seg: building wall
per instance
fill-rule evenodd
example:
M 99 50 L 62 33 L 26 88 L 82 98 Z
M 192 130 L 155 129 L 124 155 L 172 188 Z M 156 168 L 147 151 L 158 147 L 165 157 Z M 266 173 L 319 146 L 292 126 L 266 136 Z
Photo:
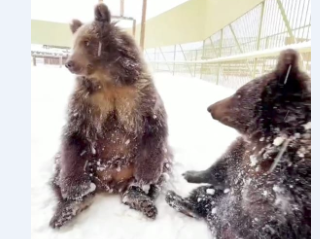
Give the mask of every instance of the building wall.
M 145 48 L 159 47 L 169 45 L 176 44 L 180 44 L 188 42 L 195 42 L 204 39 L 205 33 L 205 23 L 206 19 L 205 15 L 206 9 L 206 0 L 190 0 L 160 15 L 148 20 L 146 23 L 145 44 Z M 139 43 L 140 37 L 140 33 L 141 29 L 138 24 L 136 32 L 136 39 Z
M 264 0 L 189 0 L 189 1 L 174 8 L 154 18 L 150 19 L 146 22 L 145 48 L 150 48 L 166 46 L 170 45 L 201 41 L 208 37 L 247 12 L 263 1 Z M 140 26 L 137 26 L 136 39 L 139 43 L 140 35 Z
M 208 37 L 253 8 L 264 0 L 190 0 L 166 12 L 148 20 L 146 23 L 145 44 L 145 48 L 161 47 L 176 44 L 180 44 L 201 41 Z M 71 46 L 72 36 L 68 24 L 31 20 L 31 44 L 38 44 L 60 46 Z M 136 41 L 140 42 L 140 33 L 141 29 L 139 24 L 136 29 Z M 133 29 L 125 29 L 131 33 Z
M 31 44 L 49 45 L 63 47 L 70 47 L 72 42 L 72 35 L 68 24 L 58 23 L 43 21 L 35 20 L 31 20 Z
M 205 27 L 205 38 L 210 36 L 238 18 L 243 15 L 247 12 L 252 9 L 264 0 L 206 0 L 206 9 L 205 16 L 206 14 Z

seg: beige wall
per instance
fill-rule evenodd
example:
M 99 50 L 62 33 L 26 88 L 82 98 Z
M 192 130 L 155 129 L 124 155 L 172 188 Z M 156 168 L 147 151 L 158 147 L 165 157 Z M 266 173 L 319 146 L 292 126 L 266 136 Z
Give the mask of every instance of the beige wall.
M 205 28 L 204 26 L 205 22 L 205 14 L 206 0 L 190 0 L 185 3 L 174 8 L 169 11 L 151 19 L 146 22 L 146 26 L 145 47 L 148 48 L 159 46 L 171 45 L 174 43 L 179 44 L 189 42 L 194 42 L 202 40 L 204 38 Z M 139 43 L 140 35 L 140 26 L 137 26 L 136 38 Z
M 146 23 L 145 48 L 150 48 L 201 41 L 213 34 L 257 5 L 264 0 L 190 0 L 158 16 L 148 20 Z M 71 42 L 71 33 L 68 24 L 54 23 L 50 22 L 31 20 L 31 40 L 32 44 L 42 44 L 58 46 L 70 46 Z M 140 39 L 140 26 L 138 25 L 136 29 L 136 39 L 138 43 Z M 133 29 L 127 29 L 130 33 Z
M 71 45 L 72 39 L 72 35 L 68 24 L 49 22 L 45 21 L 31 20 L 31 43 L 34 44 L 49 45 L 63 47 L 70 47 Z
M 231 22 L 235 20 L 262 2 L 264 0 L 189 0 L 189 1 L 172 9 L 169 11 L 147 21 L 146 25 L 145 48 L 149 48 L 201 41 L 212 35 Z M 139 43 L 140 33 L 140 26 L 137 26 L 136 39 Z
M 206 0 L 206 9 L 205 16 L 206 14 L 205 27 L 205 38 L 209 37 L 214 33 L 218 31 L 247 12 L 252 9 L 264 0 Z

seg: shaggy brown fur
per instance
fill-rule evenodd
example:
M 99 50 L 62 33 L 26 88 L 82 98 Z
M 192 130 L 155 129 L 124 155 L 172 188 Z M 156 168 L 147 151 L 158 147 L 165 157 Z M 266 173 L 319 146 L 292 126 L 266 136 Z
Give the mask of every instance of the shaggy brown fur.
M 167 130 L 166 113 L 161 99 L 147 70 L 138 48 L 131 37 L 110 22 L 110 14 L 108 8 L 103 4 L 99 4 L 95 9 L 95 21 L 89 24 L 83 24 L 78 20 L 74 20 L 70 27 L 74 35 L 73 53 L 69 58 L 65 66 L 77 76 L 76 88 L 71 98 L 68 113 L 68 122 L 64 130 L 61 149 L 56 161 L 57 169 L 53 184 L 59 200 L 56 212 L 50 223 L 53 228 L 61 227 L 75 217 L 78 213 L 89 205 L 94 194 L 98 192 L 114 192 L 122 194 L 123 202 L 133 208 L 140 211 L 150 218 L 156 218 L 157 210 L 153 202 L 170 168 L 171 158 L 167 143 Z
M 168 192 L 166 199 L 170 206 L 187 215 L 198 218 L 205 218 L 215 238 L 220 239 L 237 239 L 241 238 L 250 239 L 306 239 L 311 237 L 311 102 L 310 79 L 307 75 L 300 71 L 298 65 L 298 54 L 292 50 L 286 50 L 281 54 L 278 65 L 274 71 L 250 82 L 238 90 L 233 96 L 212 105 L 208 109 L 213 118 L 228 126 L 235 128 L 242 134 L 230 147 L 227 151 L 215 164 L 205 171 L 190 171 L 185 173 L 186 181 L 194 183 L 206 183 L 211 185 L 196 188 L 188 198 L 183 199 L 172 191 Z

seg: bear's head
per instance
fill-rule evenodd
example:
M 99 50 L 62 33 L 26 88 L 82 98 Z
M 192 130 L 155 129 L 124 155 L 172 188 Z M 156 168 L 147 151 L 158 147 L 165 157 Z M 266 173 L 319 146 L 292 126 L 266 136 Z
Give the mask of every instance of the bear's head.
M 140 56 L 140 51 L 132 37 L 117 27 L 115 23 L 111 23 L 111 15 L 107 6 L 103 4 L 99 4 L 95 7 L 94 14 L 94 20 L 90 23 L 84 24 L 78 20 L 73 20 L 70 26 L 74 38 L 72 50 L 73 50 L 66 63 L 66 67 L 73 73 L 79 76 L 83 76 L 89 79 L 92 78 L 96 78 L 114 82 L 114 83 L 127 84 L 133 83 L 138 78 L 141 73 L 142 60 Z
M 309 76 L 299 70 L 299 55 L 295 50 L 288 49 L 281 53 L 275 70 L 270 73 L 251 81 L 237 90 L 235 94 L 210 106 L 208 110 L 211 114 L 213 118 L 228 126 L 233 128 L 252 139 L 264 137 L 272 137 L 279 134 L 280 132 L 289 135 L 303 131 L 303 125 L 311 121 L 311 80 Z

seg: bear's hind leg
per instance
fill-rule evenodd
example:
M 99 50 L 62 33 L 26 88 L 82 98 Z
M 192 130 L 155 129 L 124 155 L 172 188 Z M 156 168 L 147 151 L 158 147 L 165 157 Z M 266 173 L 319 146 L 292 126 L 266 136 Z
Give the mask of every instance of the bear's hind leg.
M 168 204 L 177 211 L 186 215 L 187 216 L 194 218 L 199 218 L 199 216 L 196 211 L 195 209 L 195 205 L 192 204 L 188 199 L 184 199 L 180 196 L 176 194 L 176 193 L 172 191 L 168 191 L 165 199 Z
M 90 194 L 78 200 L 60 200 L 55 211 L 55 213 L 50 222 L 50 226 L 53 228 L 60 228 L 66 224 L 68 223 L 82 211 L 91 205 L 91 204 L 93 200 L 94 194 Z

